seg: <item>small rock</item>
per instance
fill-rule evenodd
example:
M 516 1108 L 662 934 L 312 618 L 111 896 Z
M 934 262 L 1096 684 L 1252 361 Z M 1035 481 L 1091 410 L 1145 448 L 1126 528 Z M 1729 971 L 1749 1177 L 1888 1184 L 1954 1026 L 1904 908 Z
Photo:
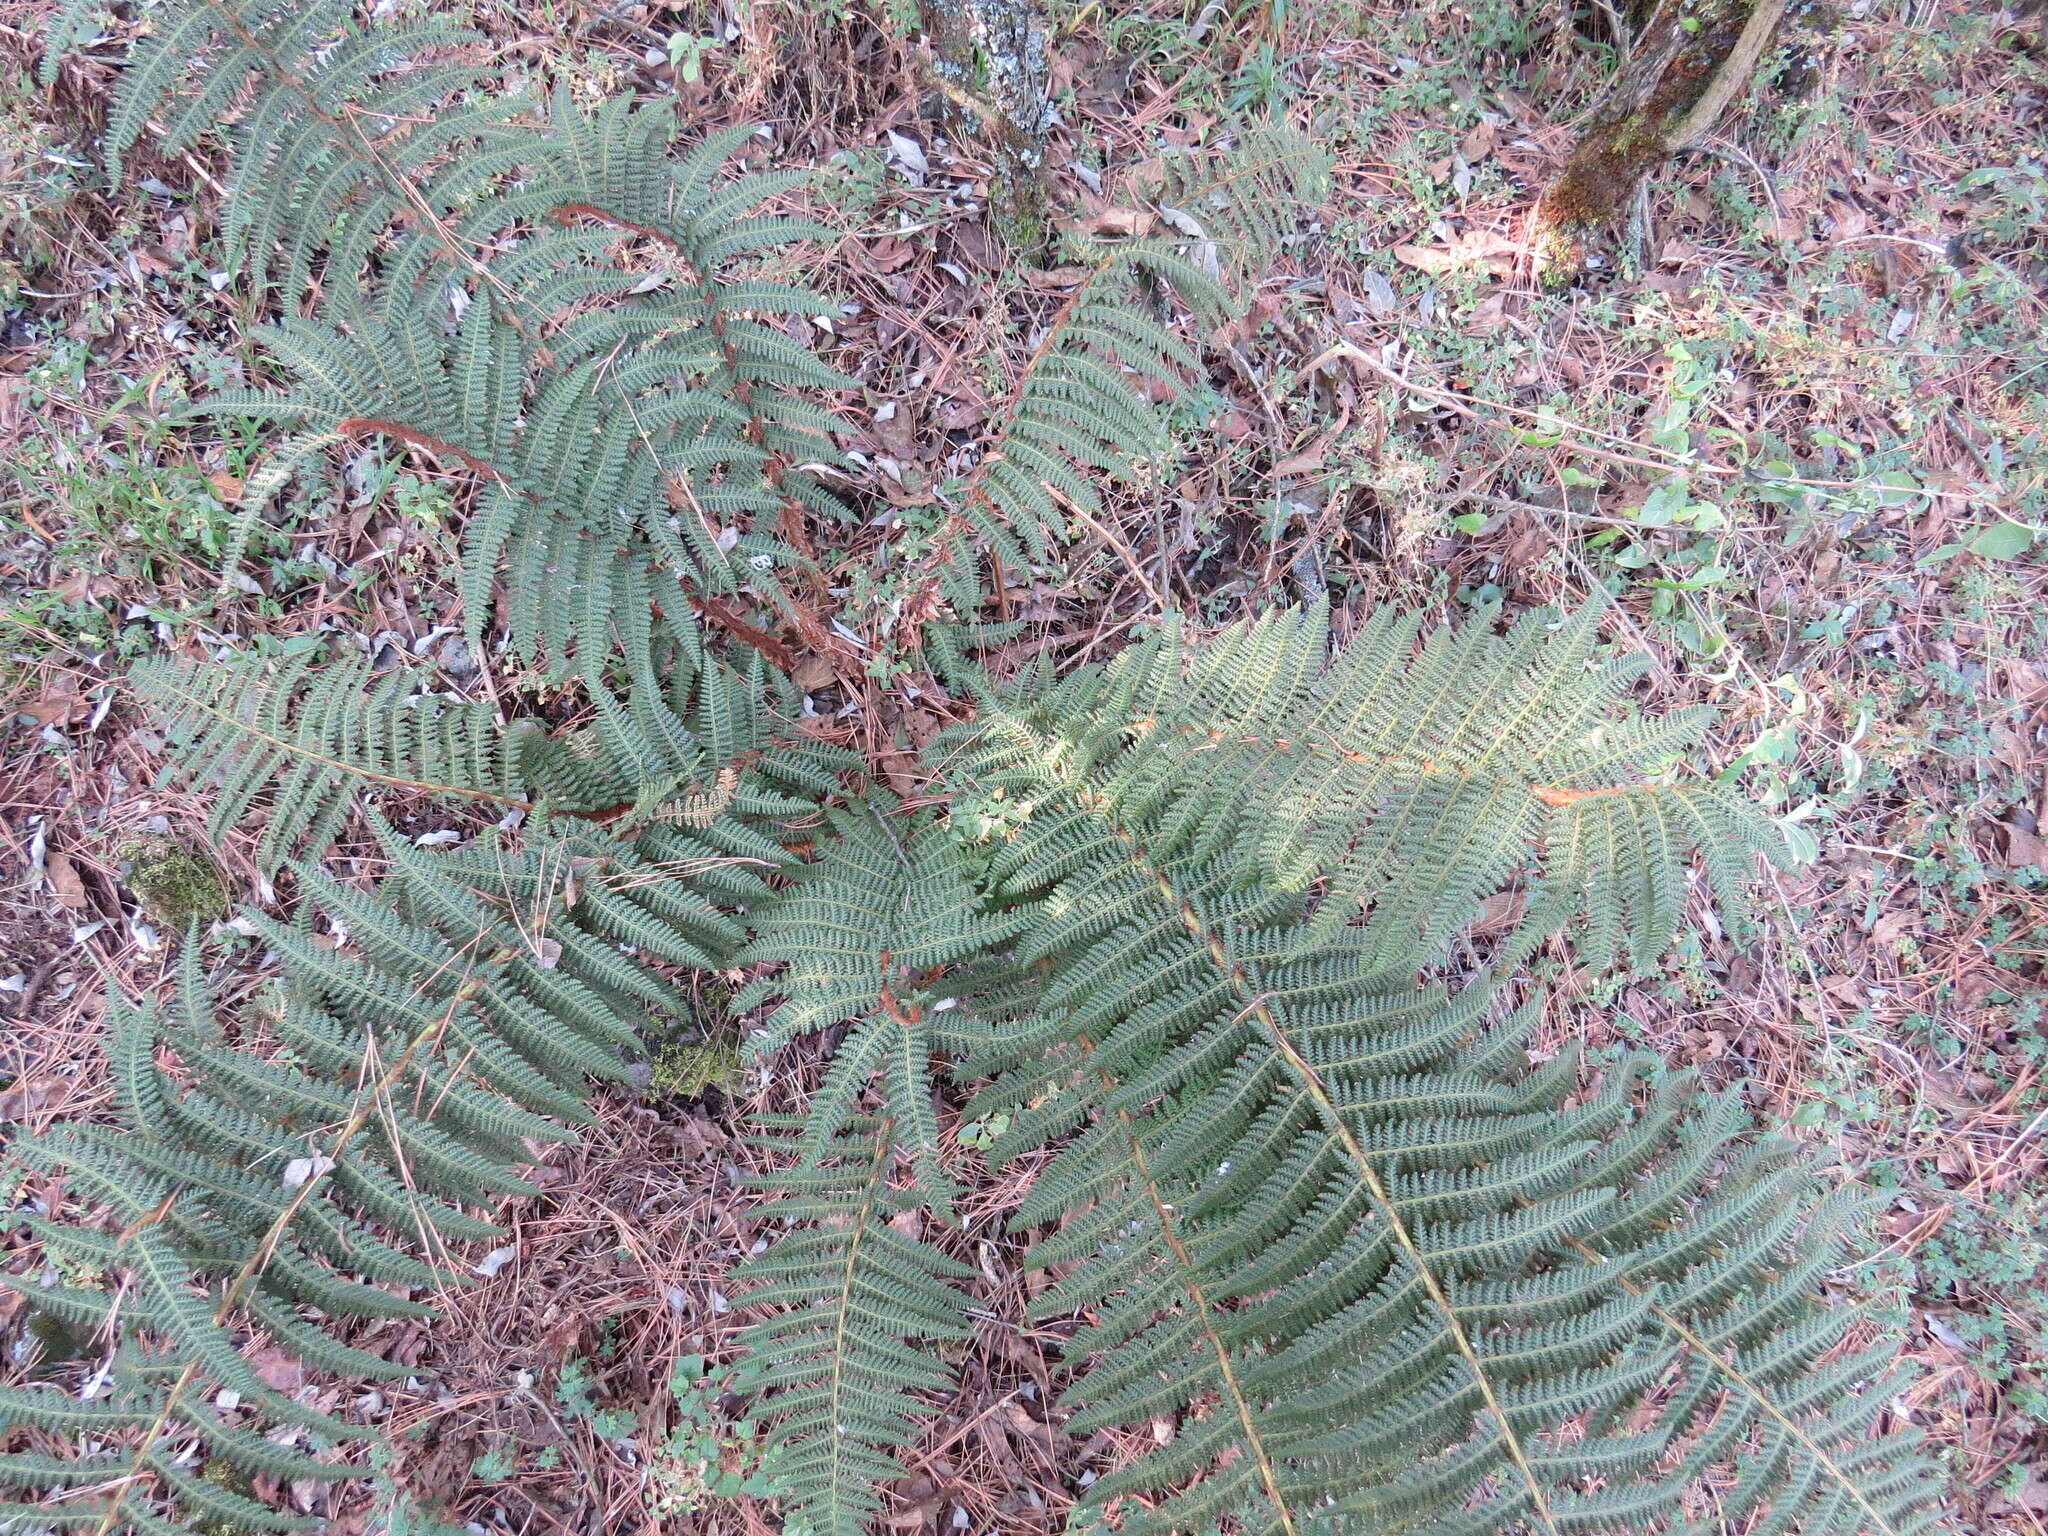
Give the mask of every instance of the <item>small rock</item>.
M 440 667 L 453 679 L 464 681 L 477 675 L 479 668 L 466 642 L 458 635 L 450 635 L 440 646 L 438 656 Z

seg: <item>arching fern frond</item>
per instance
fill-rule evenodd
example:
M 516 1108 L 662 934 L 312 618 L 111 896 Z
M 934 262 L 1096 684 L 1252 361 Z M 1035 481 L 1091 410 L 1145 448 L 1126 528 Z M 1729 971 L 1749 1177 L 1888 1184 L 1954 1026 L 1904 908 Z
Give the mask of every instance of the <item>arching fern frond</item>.
M 1260 269 L 1303 210 L 1326 196 L 1329 158 L 1299 136 L 1273 128 L 1250 133 L 1233 149 L 1182 153 L 1160 163 L 1136 190 L 1177 201 L 1161 205 L 1162 232 L 1141 239 L 1103 241 L 1035 340 L 970 467 L 940 493 L 950 510 L 925 559 L 923 594 L 908 607 L 913 624 L 925 622 L 941 603 L 965 619 L 981 604 L 973 544 L 978 542 L 1012 568 L 1047 559 L 1054 547 L 1086 532 L 1102 532 L 1106 487 L 1140 480 L 1157 468 L 1170 447 L 1165 421 L 1143 392 L 1147 381 L 1176 386 L 1199 367 L 1198 357 L 1171 327 L 1163 299 L 1170 292 L 1201 320 L 1212 324 L 1230 312 L 1249 272 Z
M 509 625 L 523 654 L 560 660 L 578 649 L 608 649 L 620 607 L 662 600 L 680 618 L 690 610 L 689 596 L 735 592 L 793 558 L 777 540 L 759 533 L 785 503 L 767 477 L 775 455 L 758 440 L 758 411 L 734 400 L 701 303 L 689 317 L 668 306 L 640 318 L 653 342 L 592 348 L 584 331 L 621 328 L 612 309 L 570 321 L 540 369 L 533 344 L 492 305 L 447 287 L 437 296 L 392 283 L 371 304 L 334 299 L 321 319 L 292 316 L 252 329 L 252 336 L 291 376 L 283 389 L 223 391 L 192 407 L 190 413 L 280 422 L 297 433 L 286 456 L 295 468 L 309 465 L 327 444 L 375 439 L 425 455 L 476 484 L 476 504 L 463 525 L 462 596 L 471 646 L 480 648 L 495 584 L 502 577 Z M 833 456 L 809 422 L 772 435 L 785 445 L 801 436 L 814 460 Z M 707 374 L 721 379 L 721 389 L 699 388 Z M 836 383 L 829 370 L 802 383 Z
M 1632 1062 L 1583 1099 L 1569 1054 L 1532 1069 L 1523 1050 L 1538 1008 L 1503 1013 L 1500 987 L 1482 973 L 1457 989 L 1416 985 L 1442 949 L 1435 929 L 1320 921 L 1316 901 L 1359 916 L 1353 890 L 1308 894 L 1249 880 L 1245 852 L 1302 792 L 1215 751 L 1150 752 L 1174 717 L 1124 705 L 1186 699 L 1144 669 L 1213 680 L 1218 717 L 1246 730 L 1284 719 L 1293 732 L 1258 758 L 1285 782 L 1303 715 L 1367 698 L 1335 686 L 1320 695 L 1321 645 L 1295 653 L 1269 631 L 1300 626 L 1292 617 L 1227 633 L 1212 655 L 1176 641 L 1135 657 L 1119 688 L 1075 685 L 1073 721 L 1046 695 L 1026 715 L 993 710 L 955 764 L 956 795 L 1024 808 L 984 822 L 990 887 L 1003 908 L 1037 910 L 1013 957 L 1048 974 L 1030 1021 L 986 1034 L 973 1070 L 999 1074 L 969 1113 L 1015 1110 L 1000 1156 L 1053 1147 L 1016 1221 L 1059 1224 L 1033 1255 L 1055 1275 L 1040 1312 L 1087 1319 L 1071 1341 L 1073 1429 L 1178 1421 L 1168 1443 L 1089 1489 L 1130 1531 L 1198 1531 L 1227 1519 L 1261 1532 L 1676 1532 L 1693 1504 L 1711 1497 L 1722 1520 L 1802 1533 L 1920 1532 L 1937 1519 L 1926 1471 L 1907 1438 L 1874 1430 L 1892 1411 L 1893 1353 L 1836 1357 L 1857 1316 L 1816 1296 L 1854 1201 L 1816 1198 L 1781 1146 L 1751 1141 L 1737 1103 L 1705 1098 Z M 1401 711 L 1399 656 L 1379 654 L 1378 696 Z M 1411 807 L 1354 801 L 1358 837 Z M 1267 658 L 1235 696 L 1215 679 L 1249 653 Z M 1520 630 L 1500 643 L 1526 657 L 1542 644 Z M 1528 752 L 1524 771 L 1561 762 Z
M 491 706 L 433 691 L 424 673 L 399 669 L 381 673 L 362 655 L 314 648 L 286 656 L 249 655 L 198 663 L 169 659 L 145 660 L 130 674 L 143 700 L 159 711 L 173 749 L 170 776 L 214 793 L 207 829 L 216 840 L 260 814 L 265 818 L 256 858 L 267 872 L 294 856 L 316 860 L 332 842 L 361 795 L 421 797 L 495 814 L 627 821 L 711 832 L 771 865 L 783 858 L 777 845 L 741 831 L 750 819 L 807 816 L 819 798 L 835 794 L 848 754 L 776 729 L 797 708 L 786 683 L 757 660 L 738 670 L 708 654 L 688 628 L 677 635 L 650 620 L 644 604 L 621 617 L 627 648 L 611 661 L 624 675 L 624 694 L 614 689 L 611 667 L 590 657 L 585 692 L 591 718 L 579 727 L 548 727 L 534 717 L 502 721 Z
M 176 749 L 172 769 L 185 780 L 216 790 L 207 830 L 217 843 L 262 805 L 269 811 L 256 856 L 267 871 L 304 849 L 317 858 L 338 834 L 359 789 L 370 786 L 512 810 L 531 810 L 514 753 L 488 705 L 435 694 L 418 674 L 396 670 L 379 676 L 367 656 L 328 654 L 323 648 L 285 656 L 250 656 L 201 664 L 162 659 L 141 662 L 129 675 L 143 699 L 155 709 Z
M 791 509 L 839 516 L 837 505 L 798 465 L 837 458 L 822 393 L 855 386 L 776 324 L 831 311 L 828 301 L 759 269 L 764 253 L 829 231 L 760 208 L 794 186 L 788 175 L 727 173 L 747 130 L 716 134 L 673 161 L 679 126 L 672 106 L 494 95 L 469 61 L 476 41 L 458 28 L 381 20 L 360 25 L 347 5 L 278 6 L 271 0 L 177 0 L 135 46 L 110 119 L 108 149 L 116 159 L 156 119 L 171 150 L 217 133 L 230 145 L 224 232 L 237 261 L 287 294 L 319 292 L 318 314 L 287 313 L 255 335 L 290 377 L 285 388 L 229 391 L 195 408 L 286 423 L 298 429 L 277 466 L 250 476 L 228 553 L 236 559 L 266 500 L 291 472 L 315 469 L 326 446 L 373 435 L 474 477 L 476 504 L 465 524 L 462 592 L 472 645 L 481 641 L 495 583 L 502 575 L 520 648 L 560 663 L 578 647 L 609 649 L 608 620 L 647 572 L 665 572 L 676 623 L 697 597 L 751 583 L 778 601 L 770 573 L 793 557 L 769 526 Z M 664 275 L 623 259 L 635 245 L 672 269 Z M 561 587 L 601 594 L 597 602 L 556 603 Z
M 771 996 L 781 1001 L 748 1048 L 757 1057 L 798 1038 L 852 1020 L 808 1113 L 802 1145 L 815 1157 L 857 1116 L 870 1081 L 878 1078 L 882 1117 L 894 1128 L 898 1150 L 915 1170 L 924 1199 L 944 1214 L 953 1188 L 940 1163 L 932 1062 L 951 1035 L 944 1017 L 959 1001 L 945 994 L 943 977 L 952 967 L 994 951 L 1022 925 L 981 911 L 970 865 L 959 847 L 929 814 L 904 818 L 884 796 L 829 814 L 821 858 L 755 919 L 756 936 L 739 958 L 744 965 L 775 968 L 735 998 L 734 1011 L 744 1013 Z
M 592 720 L 548 735 L 531 723 L 500 737 L 462 705 L 439 736 L 412 729 L 404 684 L 374 684 L 362 663 L 315 676 L 310 662 L 247 661 L 216 675 L 163 667 L 152 681 L 176 697 L 243 810 L 275 779 L 271 811 L 278 849 L 327 838 L 358 789 L 513 801 L 526 823 L 515 836 L 489 830 L 465 846 L 428 853 L 366 811 L 382 855 L 383 877 L 371 891 L 294 861 L 302 905 L 294 921 L 247 917 L 283 969 L 280 1001 L 244 1008 L 231 1035 L 216 1027 L 190 939 L 182 988 L 169 1013 L 114 1004 L 122 1133 L 75 1126 L 10 1146 L 9 1158 L 62 1175 L 87 1210 L 111 1209 L 112 1228 L 31 1221 L 45 1254 L 98 1283 L 53 1286 L 0 1276 L 83 1338 L 102 1330 L 156 1376 L 121 1367 L 122 1433 L 77 1440 L 43 1397 L 5 1398 L 6 1409 L 64 1442 L 0 1461 L 0 1483 L 37 1491 L 102 1484 L 106 1499 L 26 1507 L 93 1510 L 106 1529 L 159 1530 L 180 1517 L 257 1531 L 290 1522 L 234 1491 L 233 1478 L 264 1467 L 270 1427 L 307 1435 L 313 1452 L 363 1434 L 265 1388 L 244 1357 L 254 1339 L 334 1376 L 361 1377 L 394 1369 L 337 1336 L 348 1318 L 421 1314 L 417 1290 L 447 1281 L 446 1245 L 492 1234 L 473 1207 L 532 1189 L 515 1171 L 568 1123 L 587 1121 L 587 1082 L 625 1080 L 643 1021 L 685 1008 L 667 968 L 723 969 L 745 935 L 733 914 L 767 902 L 765 874 L 788 864 L 776 823 L 810 815 L 843 764 L 822 746 L 762 754 L 772 728 L 762 668 L 737 673 L 639 618 L 625 703 L 591 660 Z M 242 1410 L 213 1413 L 224 1391 Z
M 74 1126 L 14 1142 L 9 1159 L 62 1177 L 83 1210 L 110 1212 L 104 1225 L 28 1220 L 48 1259 L 94 1283 L 52 1286 L 19 1274 L 0 1279 L 82 1338 L 112 1340 L 111 1395 L 86 1404 L 43 1390 L 0 1394 L 0 1419 L 44 1431 L 50 1450 L 0 1458 L 0 1485 L 54 1490 L 87 1480 L 105 1489 L 97 1498 L 32 1505 L 36 1518 L 90 1508 L 106 1530 L 169 1528 L 171 1519 L 218 1520 L 236 1529 L 316 1529 L 236 1493 L 234 1478 L 355 1476 L 326 1453 L 367 1433 L 267 1386 L 246 1355 L 257 1339 L 319 1371 L 351 1379 L 411 1373 L 340 1338 L 348 1319 L 429 1315 L 421 1290 L 456 1283 L 445 1248 L 495 1232 L 473 1209 L 535 1188 L 516 1173 L 535 1145 L 571 1139 L 558 1122 L 587 1122 L 586 1082 L 625 1079 L 642 1019 L 686 1005 L 656 964 L 711 969 L 727 963 L 742 933 L 728 911 L 765 898 L 760 859 L 723 854 L 717 836 L 657 827 L 632 844 L 575 824 L 519 842 L 494 837 L 451 853 L 429 853 L 379 826 L 386 875 L 371 892 L 296 866 L 307 900 L 295 922 L 251 917 L 283 967 L 282 997 L 242 1009 L 231 1043 L 218 1025 L 196 942 L 188 944 L 169 1008 L 110 1000 L 110 1047 L 121 1129 Z M 290 1428 L 303 1452 L 265 1433 Z
M 762 1404 L 771 1417 L 769 1461 L 794 1492 L 794 1505 L 823 1531 L 856 1533 L 878 1506 L 871 1489 L 897 1474 L 888 1454 L 908 1440 L 919 1414 L 913 1390 L 945 1387 L 951 1378 L 915 1341 L 964 1337 L 959 1300 L 942 1282 L 973 1274 L 896 1229 L 919 1206 L 950 1222 L 956 1185 L 942 1161 L 934 1096 L 942 1070 L 935 1060 L 956 1041 L 957 1003 L 944 978 L 962 963 L 986 956 L 1017 931 L 1018 922 L 981 911 L 971 868 L 958 845 L 929 813 L 908 817 L 878 793 L 829 817 L 819 859 L 752 919 L 757 934 L 739 960 L 772 970 L 734 999 L 734 1012 L 747 1013 L 772 996 L 780 1003 L 748 1044 L 754 1056 L 845 1021 L 850 1024 L 801 1120 L 773 1144 L 796 1160 L 768 1184 L 783 1196 L 778 1214 L 812 1223 L 742 1267 L 736 1278 L 761 1282 L 756 1304 L 816 1298 L 813 1308 L 773 1316 L 749 1332 L 749 1348 L 767 1357 L 779 1389 Z M 901 1188 L 890 1177 L 899 1160 L 911 1175 Z

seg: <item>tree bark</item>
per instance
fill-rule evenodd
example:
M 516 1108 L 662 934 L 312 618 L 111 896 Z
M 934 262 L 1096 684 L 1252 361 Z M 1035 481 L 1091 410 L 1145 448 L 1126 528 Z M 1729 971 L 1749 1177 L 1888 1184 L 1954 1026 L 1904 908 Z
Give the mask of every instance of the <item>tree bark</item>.
M 1584 267 L 1586 241 L 1625 208 L 1644 178 L 1668 157 L 1702 137 L 1753 75 L 1788 9 L 1788 0 L 1660 0 L 1639 38 L 1628 66 L 1598 108 L 1563 172 L 1538 201 L 1532 232 L 1539 272 L 1549 283 L 1568 281 Z
M 1015 252 L 1034 259 L 1044 247 L 1047 231 L 1043 177 L 1044 139 L 1050 120 L 1048 54 L 1030 0 L 921 0 L 921 21 L 931 45 L 935 84 L 950 104 L 956 131 L 984 136 L 990 147 L 994 170 L 989 199 L 992 231 Z

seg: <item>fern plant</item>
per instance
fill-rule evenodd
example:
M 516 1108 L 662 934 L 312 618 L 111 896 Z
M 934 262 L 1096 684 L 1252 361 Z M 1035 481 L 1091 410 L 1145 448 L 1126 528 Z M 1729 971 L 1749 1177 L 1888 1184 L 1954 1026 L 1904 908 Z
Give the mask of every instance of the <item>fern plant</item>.
M 1220 318 L 1321 187 L 1323 157 L 1284 133 L 1246 132 L 1231 152 L 1166 157 L 1127 183 L 1161 233 L 1091 249 L 914 561 L 898 634 L 926 637 L 972 718 L 928 749 L 929 802 L 906 808 L 864 783 L 864 764 L 791 731 L 793 646 L 841 643 L 780 580 L 834 505 L 800 466 L 831 457 L 829 396 L 847 385 L 775 323 L 831 308 L 761 265 L 810 226 L 753 211 L 795 183 L 728 171 L 744 131 L 678 149 L 670 110 L 500 89 L 467 33 L 266 0 L 172 0 L 133 57 L 108 129 L 116 158 L 154 121 L 171 148 L 225 139 L 228 250 L 279 312 L 257 338 L 276 376 L 197 408 L 274 421 L 291 433 L 247 488 L 244 517 L 362 437 L 459 467 L 471 483 L 457 586 L 477 654 L 539 664 L 475 700 L 338 650 L 143 668 L 186 782 L 214 795 L 216 835 L 260 821 L 257 858 L 299 898 L 294 917 L 249 913 L 279 981 L 235 1003 L 190 935 L 168 1000 L 109 1002 L 117 1129 L 77 1124 L 9 1145 L 9 1159 L 62 1181 L 80 1220 L 27 1214 L 44 1267 L 0 1279 L 72 1333 L 89 1368 L 3 1391 L 0 1533 L 302 1529 L 260 1492 L 347 1475 L 367 1426 L 266 1381 L 259 1348 L 343 1378 L 390 1376 L 376 1323 L 426 1313 L 540 1144 L 570 1136 L 690 971 L 751 969 L 735 1007 L 757 1058 L 826 1029 L 838 1037 L 805 1114 L 761 1120 L 775 1240 L 741 1267 L 771 1455 L 792 1516 L 836 1536 L 868 1528 L 970 1325 L 975 1272 L 947 1251 L 963 1169 L 946 1106 L 1007 1125 L 989 1156 L 1033 1171 L 1020 1209 L 1076 1430 L 1149 1422 L 1164 1442 L 1092 1485 L 1074 1523 L 1132 1532 L 1921 1532 L 1936 1520 L 1932 1479 L 1893 1419 L 1894 1351 L 1818 1291 L 1858 1203 L 1748 1125 L 1738 1102 L 1632 1055 L 1583 1092 L 1571 1053 L 1531 1062 L 1550 956 L 1647 964 L 1679 926 L 1695 860 L 1732 927 L 1748 868 L 1776 839 L 1728 788 L 1689 772 L 1703 718 L 1631 713 L 1632 663 L 1597 659 L 1597 609 L 1433 632 L 1382 614 L 1336 645 L 1328 613 L 1281 612 L 1204 638 L 1173 622 L 1106 665 L 998 686 L 972 665 L 982 559 L 1048 562 L 1169 444 L 1141 386 L 1198 365 L 1165 317 Z M 476 835 L 433 852 L 393 828 L 427 802 Z

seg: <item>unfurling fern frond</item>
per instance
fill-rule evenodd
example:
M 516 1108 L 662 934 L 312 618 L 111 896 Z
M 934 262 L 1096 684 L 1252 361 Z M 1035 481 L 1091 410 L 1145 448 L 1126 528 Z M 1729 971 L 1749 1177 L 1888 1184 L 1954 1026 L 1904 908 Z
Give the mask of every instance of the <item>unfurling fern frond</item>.
M 1740 1108 L 1630 1061 L 1584 1099 L 1570 1054 L 1527 1065 L 1538 1000 L 1508 1011 L 1506 989 L 1483 972 L 1458 987 L 1417 984 L 1490 880 L 1528 860 L 1550 823 L 1484 814 L 1536 772 L 1561 772 L 1560 791 L 1610 787 L 1630 758 L 1583 744 L 1611 697 L 1582 673 L 1587 636 L 1544 619 L 1496 640 L 1482 623 L 1429 644 L 1410 670 L 1412 627 L 1372 626 L 1325 670 L 1320 626 L 1291 615 L 1227 632 L 1212 649 L 1169 639 L 1018 710 L 993 709 L 955 749 L 957 795 L 1027 808 L 985 823 L 990 890 L 1006 910 L 1036 910 L 1013 958 L 1047 974 L 1032 1016 L 986 1034 L 974 1069 L 998 1073 L 975 1107 L 1016 1110 L 999 1156 L 1055 1146 L 1016 1218 L 1021 1228 L 1059 1220 L 1033 1256 L 1057 1276 L 1039 1311 L 1087 1319 L 1071 1341 L 1073 1429 L 1177 1421 L 1168 1443 L 1089 1489 L 1127 1531 L 1448 1532 L 1679 1531 L 1694 1506 L 1735 1528 L 1841 1535 L 1924 1532 L 1937 1520 L 1926 1467 L 1892 1419 L 1896 1353 L 1845 1349 L 1858 1315 L 1819 1303 L 1817 1286 L 1857 1202 L 1814 1195 L 1784 1146 L 1748 1137 Z M 1259 879 L 1262 857 L 1304 846 L 1337 777 L 1368 747 L 1377 793 L 1350 795 L 1344 855 L 1396 825 L 1411 848 L 1454 821 L 1482 852 L 1443 891 L 1442 865 L 1374 867 L 1369 881 L 1305 892 Z M 1438 804 L 1423 798 L 1438 765 L 1462 785 L 1505 741 L 1519 754 L 1484 800 Z M 1615 844 L 1613 862 L 1572 866 L 1594 889 L 1624 879 L 1641 853 Z M 1538 687 L 1550 643 L 1582 669 L 1574 689 Z M 1158 748 L 1206 710 L 1223 739 Z M 1294 747 L 1317 722 L 1327 760 L 1305 775 Z M 1484 688 L 1433 715 L 1437 688 L 1462 678 Z M 1539 921 L 1554 933 L 1569 905 L 1553 900 Z M 1530 947 L 1520 931 L 1497 945 L 1510 958 Z

